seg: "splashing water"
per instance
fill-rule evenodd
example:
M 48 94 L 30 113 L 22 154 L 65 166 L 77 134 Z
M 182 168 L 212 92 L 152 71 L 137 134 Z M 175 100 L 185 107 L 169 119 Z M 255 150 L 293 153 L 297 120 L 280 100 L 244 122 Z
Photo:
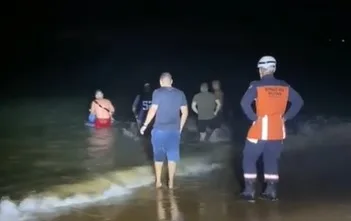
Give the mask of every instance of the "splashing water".
M 133 193 L 136 188 L 149 185 L 153 183 L 154 179 L 152 170 L 150 166 L 142 166 L 126 170 L 112 172 L 106 173 L 98 177 L 78 183 L 55 186 L 50 188 L 46 191 L 38 194 L 33 194 L 18 202 L 14 202 L 7 198 L 3 198 L 0 203 L 0 221 L 26 221 L 33 220 L 37 215 L 50 213 L 58 215 L 71 209 L 83 208 L 93 204 L 99 204 L 112 203 L 118 200 L 126 200 Z M 198 175 L 219 168 L 220 164 L 214 164 L 204 157 L 196 157 L 192 158 L 185 158 L 179 165 L 178 176 Z
M 33 194 L 17 202 L 13 201 L 8 198 L 3 198 L 0 203 L 0 221 L 29 221 L 34 220 L 39 214 L 61 214 L 75 208 L 82 208 L 94 204 L 113 203 L 120 200 L 127 200 L 135 190 L 136 188 L 152 184 L 154 179 L 152 171 L 149 166 L 142 166 L 129 169 L 106 173 L 86 181 L 70 184 L 55 186 L 49 188 L 44 192 Z M 288 125 L 288 137 L 285 150 L 304 150 L 305 148 L 325 146 L 347 145 L 351 144 L 351 136 L 348 134 L 351 127 L 351 122 L 347 120 L 334 118 L 326 119 L 319 116 L 314 119 L 306 121 L 298 121 L 292 125 Z M 186 157 L 179 163 L 178 172 L 179 176 L 195 175 L 207 172 L 220 167 L 220 164 L 214 164 L 212 160 L 209 156 L 217 154 L 219 148 L 213 148 L 213 152 L 209 151 L 195 157 Z M 210 139 L 210 143 L 222 142 L 225 138 L 229 139 L 229 130 L 224 127 L 222 131 L 214 132 Z M 184 134 L 191 134 L 196 133 L 196 121 L 193 119 L 189 119 L 185 129 Z M 127 137 L 137 137 L 132 133 L 122 132 Z M 223 159 L 222 155 L 219 159 Z
M 188 118 L 188 119 L 184 127 L 184 129 L 182 135 L 182 143 L 185 143 L 189 141 L 193 141 L 198 139 L 198 132 L 196 122 L 196 118 Z M 211 143 L 215 143 L 226 142 L 230 141 L 230 133 L 229 128 L 225 125 L 224 124 L 219 128 L 218 128 L 211 132 L 210 137 L 209 135 L 208 141 Z M 139 140 L 138 130 L 135 123 L 131 123 L 129 128 L 122 128 L 122 131 L 123 135 L 135 141 Z
M 189 117 L 186 122 L 185 126 L 184 126 L 187 131 L 190 132 L 198 132 L 197 127 L 197 125 L 196 118 L 192 117 Z
M 351 144 L 351 137 L 348 132 L 351 128 L 351 121 L 348 119 L 343 119 L 332 117 L 326 118 L 321 116 L 317 116 L 306 120 L 296 120 L 288 123 L 287 126 L 288 137 L 287 135 L 286 145 L 288 150 L 302 148 L 307 146 L 312 147 L 310 146 L 341 145 Z M 227 142 L 231 140 L 231 132 L 227 124 L 223 124 L 221 128 L 215 129 L 207 140 L 211 143 Z M 186 123 L 182 136 L 183 142 L 194 140 L 198 135 L 196 123 L 196 118 L 189 118 Z M 127 129 L 123 127 L 123 133 L 125 136 L 137 141 L 138 139 L 138 135 L 135 128 L 131 127 Z M 249 124 L 245 125 L 237 125 L 235 126 L 245 130 L 248 128 Z
M 302 121 L 297 121 L 293 124 L 288 127 L 288 134 L 286 142 L 286 150 L 298 150 L 306 148 L 316 147 L 331 146 L 343 146 L 351 144 L 351 137 L 348 132 L 351 128 L 351 123 L 348 119 L 332 118 L 326 118 L 319 116 L 308 120 Z

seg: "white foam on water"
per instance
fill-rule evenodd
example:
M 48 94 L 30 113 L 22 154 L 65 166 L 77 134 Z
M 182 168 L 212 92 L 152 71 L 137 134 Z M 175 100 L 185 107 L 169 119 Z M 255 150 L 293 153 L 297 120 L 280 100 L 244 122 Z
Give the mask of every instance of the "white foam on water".
M 295 125 L 288 127 L 288 135 L 286 141 L 286 150 L 299 150 L 307 148 L 319 147 L 324 146 L 330 146 L 330 147 L 350 145 L 351 143 L 351 138 L 350 134 L 351 126 L 351 121 L 347 119 L 331 118 L 326 118 L 319 116 L 312 119 L 307 120 L 303 121 L 298 121 Z
M 136 132 L 126 128 L 122 128 L 122 131 L 123 135 L 127 137 L 133 139 L 131 140 L 138 141 L 140 139 L 138 134 Z
M 13 201 L 7 198 L 3 198 L 0 203 L 0 221 L 33 221 L 37 218 L 49 214 L 52 218 L 63 214 L 75 209 L 80 209 L 89 206 L 99 204 L 113 203 L 119 200 L 124 200 L 128 199 L 136 188 L 152 184 L 154 180 L 154 175 L 150 166 L 143 166 L 126 170 L 106 173 L 100 177 L 74 184 L 61 185 L 53 187 L 45 192 L 29 196 L 18 202 Z M 199 175 L 220 167 L 218 164 L 213 164 L 204 156 L 199 157 L 187 158 L 183 159 L 179 164 L 177 176 Z
M 196 140 L 198 135 L 198 131 L 197 127 L 196 118 L 193 117 L 189 117 L 184 127 L 184 129 L 182 133 L 182 143 L 190 141 L 190 142 Z M 229 142 L 231 140 L 231 136 L 229 128 L 224 124 L 220 126 L 222 127 L 216 129 L 209 134 L 208 141 L 208 142 L 213 143 Z M 135 122 L 131 122 L 127 124 L 129 125 L 129 126 L 121 128 L 122 134 L 126 137 L 135 141 L 139 141 L 140 139 L 139 131 Z
M 287 123 L 287 138 L 285 142 L 285 149 L 286 151 L 325 146 L 345 146 L 351 144 L 351 138 L 350 134 L 351 128 L 351 119 L 344 119 L 337 117 L 330 117 L 318 116 L 311 118 L 302 119 L 303 116 L 298 119 L 291 121 Z M 214 130 L 208 141 L 212 143 L 226 142 L 231 140 L 231 133 L 228 127 L 224 124 L 218 129 Z M 189 132 L 196 129 L 196 122 L 193 118 L 187 124 L 187 128 L 190 128 Z M 248 128 L 249 125 L 245 124 L 246 125 L 235 125 L 235 127 L 241 127 Z
M 230 131 L 227 125 L 223 124 L 222 123 L 221 127 L 216 129 L 209 133 L 208 142 L 213 143 L 227 142 L 231 140 L 231 136 Z M 189 133 L 193 134 L 194 133 L 198 134 L 197 121 L 198 120 L 194 117 L 189 117 L 184 127 L 184 133 Z
M 195 117 L 189 117 L 187 120 L 185 125 L 184 126 L 185 130 L 187 130 L 189 132 L 198 132 L 197 125 L 197 121 Z
M 128 123 L 129 127 L 127 128 L 121 128 L 122 130 L 123 135 L 135 141 L 139 141 L 140 139 L 139 134 L 139 130 L 137 125 L 136 122 L 132 122 Z
M 83 208 L 92 204 L 99 203 L 106 203 L 110 199 L 117 197 L 121 197 L 125 199 L 128 195 L 132 193 L 132 189 L 138 187 L 149 184 L 151 183 L 151 179 L 143 183 L 142 180 L 137 184 L 132 184 L 128 186 L 123 186 L 111 184 L 110 187 L 105 190 L 101 193 L 96 195 L 90 194 L 79 193 L 74 195 L 70 197 L 61 198 L 53 192 L 52 195 L 46 196 L 40 196 L 40 194 L 36 195 L 30 196 L 17 203 L 9 199 L 5 199 L 1 200 L 0 205 L 0 221 L 6 221 L 33 220 L 36 214 L 47 213 L 53 213 L 57 214 L 61 212 L 64 212 L 72 208 Z
M 212 143 L 227 142 L 231 140 L 231 138 L 230 131 L 228 127 L 224 125 L 221 126 L 221 127 L 214 130 L 208 139 L 209 142 Z

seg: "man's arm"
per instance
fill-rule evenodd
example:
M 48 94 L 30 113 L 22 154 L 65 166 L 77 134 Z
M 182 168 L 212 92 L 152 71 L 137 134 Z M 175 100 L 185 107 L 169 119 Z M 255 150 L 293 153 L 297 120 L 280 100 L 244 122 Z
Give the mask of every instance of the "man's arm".
M 198 114 L 197 104 L 196 100 L 197 102 L 197 98 L 196 94 L 193 98 L 191 106 L 192 110 L 197 114 Z
M 221 108 L 223 106 L 224 100 L 224 94 L 222 90 L 221 90 L 219 94 L 219 98 L 221 103 Z
M 220 100 L 218 99 L 215 100 L 216 106 L 214 114 L 217 115 L 219 111 L 220 110 L 222 105 Z
M 147 127 L 153 119 L 155 117 L 158 107 L 160 103 L 161 97 L 161 95 L 158 90 L 156 90 L 153 92 L 152 99 L 152 103 L 151 107 L 150 107 L 145 121 L 143 125 L 143 126 Z
M 93 102 L 91 102 L 91 106 L 89 110 L 90 112 L 91 113 L 95 115 L 96 115 L 95 103 Z
M 111 101 L 109 101 L 109 108 L 111 115 L 113 115 L 115 111 L 115 109 Z
M 288 99 L 291 104 L 291 105 L 288 111 L 285 113 L 284 118 L 285 120 L 289 120 L 295 117 L 301 109 L 304 103 L 304 102 L 302 98 L 297 91 L 296 91 L 291 87 L 289 87 L 289 97 Z
M 135 115 L 136 114 L 136 110 L 138 105 L 140 101 L 140 95 L 137 95 L 132 105 L 132 111 Z
M 188 115 L 188 109 L 186 97 L 184 93 L 182 91 L 182 102 L 180 108 L 181 113 L 180 126 L 180 132 L 181 132 L 186 122 Z
M 197 114 L 198 114 L 197 104 L 194 100 L 191 105 L 192 110 Z
M 255 121 L 257 120 L 257 116 L 256 114 L 253 110 L 251 105 L 256 98 L 257 96 L 257 88 L 255 84 L 255 82 L 252 82 L 247 90 L 243 96 L 240 103 L 243 110 L 243 111 L 246 115 L 251 121 Z

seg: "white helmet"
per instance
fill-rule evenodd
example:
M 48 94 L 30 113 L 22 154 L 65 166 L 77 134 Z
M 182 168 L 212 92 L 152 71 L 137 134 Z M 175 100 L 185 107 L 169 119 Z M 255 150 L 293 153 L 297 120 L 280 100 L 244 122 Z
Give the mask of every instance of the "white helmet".
M 275 72 L 276 67 L 276 63 L 277 63 L 275 58 L 271 56 L 263 56 L 258 62 L 257 66 L 258 68 L 273 69 Z

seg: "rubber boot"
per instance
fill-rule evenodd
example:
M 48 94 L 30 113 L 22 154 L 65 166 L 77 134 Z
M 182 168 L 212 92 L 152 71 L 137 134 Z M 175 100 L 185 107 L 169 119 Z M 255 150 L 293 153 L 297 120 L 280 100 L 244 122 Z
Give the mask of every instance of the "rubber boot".
M 255 181 L 253 180 L 246 180 L 245 183 L 245 187 L 244 191 L 240 194 L 240 198 L 243 200 L 250 202 L 255 202 Z
M 265 190 L 262 194 L 260 198 L 266 200 L 272 201 L 276 201 L 278 200 L 277 195 L 277 182 L 268 181 L 267 184 L 267 186 Z

